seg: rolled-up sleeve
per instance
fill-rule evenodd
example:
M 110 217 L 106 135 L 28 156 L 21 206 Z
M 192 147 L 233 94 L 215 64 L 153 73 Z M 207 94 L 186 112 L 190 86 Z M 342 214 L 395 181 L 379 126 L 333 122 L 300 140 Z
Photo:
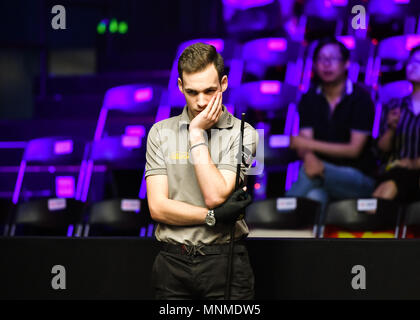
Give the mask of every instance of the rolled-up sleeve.
M 158 127 L 158 124 L 154 124 L 150 130 L 148 134 L 147 140 L 146 161 L 145 173 L 145 177 L 153 175 L 167 175 L 167 169 L 165 159 L 162 151 L 161 144 Z

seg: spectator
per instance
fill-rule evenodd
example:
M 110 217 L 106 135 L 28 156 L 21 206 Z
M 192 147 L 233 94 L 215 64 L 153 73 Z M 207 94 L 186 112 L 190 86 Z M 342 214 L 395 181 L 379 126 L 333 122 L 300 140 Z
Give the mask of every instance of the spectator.
M 320 201 L 324 210 L 329 200 L 334 199 L 356 198 L 370 196 L 374 190 L 375 182 L 372 176 L 375 169 L 375 160 L 371 151 L 371 133 L 374 116 L 374 106 L 369 94 L 362 87 L 348 79 L 347 75 L 349 64 L 349 51 L 342 43 L 333 38 L 328 38 L 320 41 L 314 52 L 314 68 L 317 81 L 302 98 L 299 104 L 300 124 L 299 136 L 291 137 L 290 147 L 296 150 L 303 163 L 299 173 L 298 179 L 286 193 L 286 196 L 305 197 Z
M 377 146 L 387 157 L 386 167 L 383 171 L 383 174 L 379 177 L 378 186 L 372 195 L 375 197 L 389 199 L 393 199 L 403 202 L 409 202 L 420 199 L 420 45 L 411 50 L 406 70 L 406 78 L 413 84 L 413 90 L 411 95 L 400 98 L 392 99 L 388 104 L 384 106 L 381 118 L 380 135 Z

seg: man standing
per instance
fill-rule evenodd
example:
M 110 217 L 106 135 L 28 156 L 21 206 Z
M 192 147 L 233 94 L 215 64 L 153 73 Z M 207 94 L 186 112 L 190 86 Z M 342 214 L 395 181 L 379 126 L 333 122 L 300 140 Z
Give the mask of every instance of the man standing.
M 247 236 L 249 230 L 244 220 L 239 218 L 252 199 L 244 189 L 234 190 L 240 137 L 240 120 L 232 116 L 222 103 L 222 93 L 227 89 L 228 79 L 224 72 L 223 59 L 213 46 L 201 43 L 197 43 L 185 48 L 178 61 L 178 86 L 187 101 L 182 114 L 156 123 L 151 129 L 148 135 L 146 159 L 146 167 L 147 197 L 152 218 L 159 223 L 155 233 L 157 240 L 162 242 L 162 249 L 155 260 L 152 273 L 157 299 L 223 299 L 225 287 L 231 225 L 235 224 L 234 237 L 235 241 L 231 285 L 231 299 L 252 299 L 254 295 L 254 275 L 250 265 L 246 247 L 241 240 Z M 255 156 L 257 137 L 256 131 L 245 122 L 243 143 L 245 151 Z M 248 166 L 241 164 L 240 180 L 243 181 Z

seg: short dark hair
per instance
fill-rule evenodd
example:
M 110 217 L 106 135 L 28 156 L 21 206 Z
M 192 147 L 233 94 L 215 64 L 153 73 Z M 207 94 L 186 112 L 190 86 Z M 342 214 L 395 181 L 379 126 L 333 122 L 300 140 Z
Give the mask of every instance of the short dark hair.
M 320 51 L 323 47 L 330 44 L 337 45 L 339 48 L 343 61 L 348 61 L 350 58 L 350 52 L 346 46 L 335 38 L 331 37 L 320 39 L 314 51 L 314 53 L 313 57 L 314 61 L 317 59 Z
M 179 77 L 182 81 L 182 77 L 183 73 L 193 73 L 201 71 L 211 64 L 213 64 L 217 71 L 219 80 L 220 82 L 224 74 L 224 62 L 222 56 L 217 52 L 216 48 L 212 45 L 202 43 L 198 42 L 191 45 L 184 49 L 178 61 L 178 71 Z

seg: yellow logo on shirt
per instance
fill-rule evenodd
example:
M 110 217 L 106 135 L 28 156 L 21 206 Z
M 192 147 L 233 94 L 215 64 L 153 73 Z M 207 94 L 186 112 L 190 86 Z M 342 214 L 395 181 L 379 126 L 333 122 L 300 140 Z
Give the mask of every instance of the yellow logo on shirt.
M 172 152 L 170 158 L 173 160 L 182 160 L 189 159 L 189 153 L 187 152 Z

